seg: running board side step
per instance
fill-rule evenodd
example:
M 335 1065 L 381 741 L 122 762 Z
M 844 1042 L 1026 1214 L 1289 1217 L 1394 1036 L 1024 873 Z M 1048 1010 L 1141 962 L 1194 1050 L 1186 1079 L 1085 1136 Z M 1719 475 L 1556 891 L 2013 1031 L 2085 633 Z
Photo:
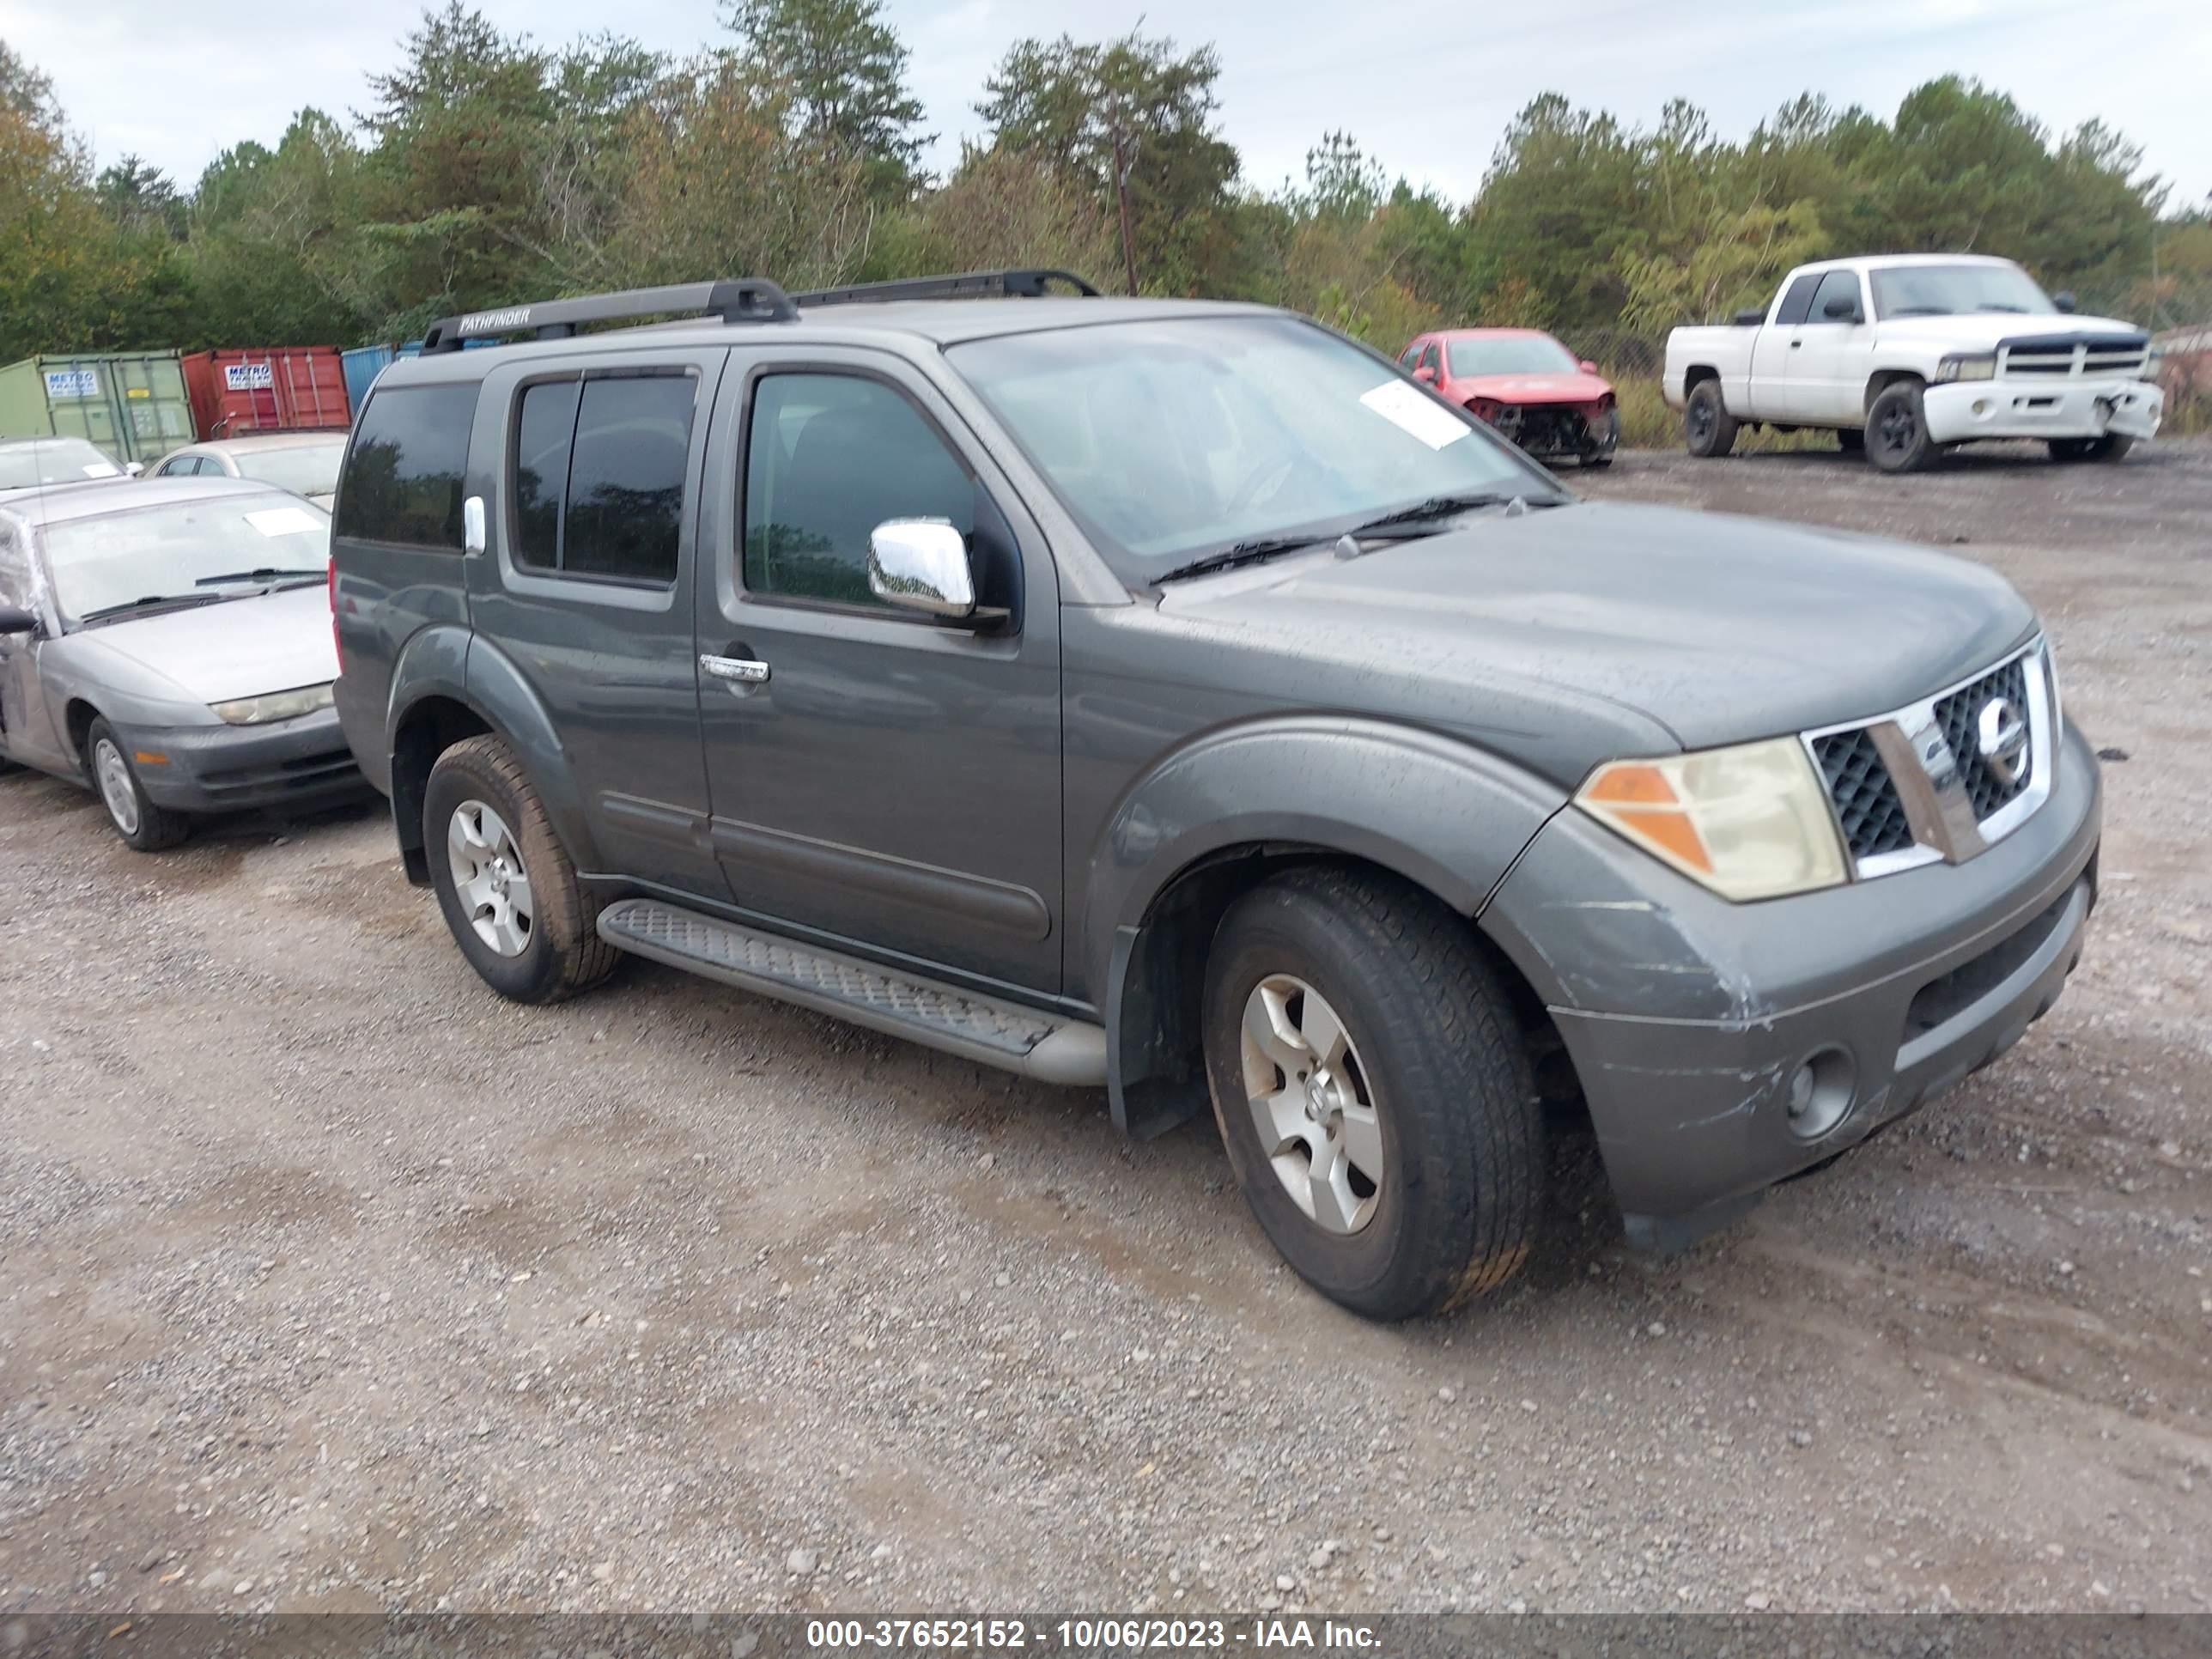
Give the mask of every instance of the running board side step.
M 600 912 L 596 931 L 611 945 L 738 988 L 807 1007 L 884 1033 L 1047 1082 L 1077 1086 L 1105 1086 L 1106 1032 L 1098 1025 L 990 997 L 652 899 L 634 898 L 619 901 Z

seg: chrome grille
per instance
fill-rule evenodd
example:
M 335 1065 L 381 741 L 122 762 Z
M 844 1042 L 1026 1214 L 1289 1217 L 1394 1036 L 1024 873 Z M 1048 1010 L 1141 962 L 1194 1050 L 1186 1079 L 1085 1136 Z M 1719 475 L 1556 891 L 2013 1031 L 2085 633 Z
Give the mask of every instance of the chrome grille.
M 2146 336 L 2112 335 L 2048 340 L 2023 340 L 2001 344 L 1996 371 L 1999 378 L 2034 379 L 2140 377 L 2148 366 L 2150 343 Z
M 1814 740 L 1813 746 L 1850 856 L 1856 861 L 1901 851 L 1914 845 L 1914 837 L 1900 793 L 1869 731 L 1864 727 L 1829 734 Z
M 1938 860 L 1962 862 L 2012 832 L 2048 798 L 2052 784 L 2057 732 L 2056 692 L 2044 643 L 2039 640 L 1990 669 L 1889 714 L 1804 734 L 1806 750 L 1823 780 L 1855 876 L 1863 880 Z
M 1979 751 L 1978 722 L 1981 710 L 1994 698 L 2003 698 L 2025 718 L 2033 718 L 2028 702 L 2024 663 L 2015 659 L 1936 702 L 1936 719 L 1961 769 L 1976 822 L 1984 821 L 2029 787 L 2033 779 L 2033 750 L 2027 765 L 2008 785 L 1990 769 L 1975 763 Z

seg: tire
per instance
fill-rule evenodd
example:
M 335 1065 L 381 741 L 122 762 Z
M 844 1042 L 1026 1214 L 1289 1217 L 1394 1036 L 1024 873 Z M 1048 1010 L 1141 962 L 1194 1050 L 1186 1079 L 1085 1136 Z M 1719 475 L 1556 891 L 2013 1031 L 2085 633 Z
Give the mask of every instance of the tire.
M 1835 434 L 1838 449 L 1841 453 L 1863 454 L 1865 448 L 1865 434 L 1863 428 L 1838 428 Z
M 1928 435 L 1923 404 L 1923 387 L 1917 380 L 1895 382 L 1879 393 L 1868 410 L 1868 424 L 1862 436 L 1867 458 L 1878 471 L 1895 474 L 1924 470 L 1937 459 L 1941 449 Z
M 577 881 L 575 868 L 554 832 L 538 793 L 504 740 L 480 735 L 448 748 L 434 763 L 425 787 L 423 815 L 426 854 L 438 902 L 458 945 L 481 978 L 501 995 L 524 1004 L 546 1004 L 571 997 L 604 980 L 619 962 L 619 954 L 594 932 L 599 902 Z
M 147 797 L 124 745 L 105 718 L 94 720 L 86 738 L 85 759 L 88 772 L 118 836 L 134 850 L 149 853 L 165 850 L 183 842 L 191 834 L 191 821 L 187 816 L 162 807 Z
M 2052 460 L 2062 463 L 2088 461 L 2117 462 L 2129 454 L 2136 441 L 2130 436 L 2110 432 L 2091 439 L 2065 439 L 2047 441 Z
M 1727 455 L 1734 447 L 1739 430 L 1739 422 L 1727 411 L 1719 381 L 1706 379 L 1692 388 L 1684 410 L 1684 432 L 1686 449 L 1694 457 L 1711 459 Z
M 1239 898 L 1216 932 L 1206 963 L 1204 1030 L 1209 1088 L 1228 1156 L 1255 1218 L 1291 1267 L 1323 1295 L 1369 1318 L 1392 1322 L 1446 1310 L 1507 1283 L 1527 1259 L 1536 1231 L 1545 1181 L 1540 1104 L 1501 981 L 1466 922 L 1416 889 L 1391 878 L 1318 867 L 1285 875 Z M 1343 1170 L 1316 1198 L 1310 1174 L 1317 1149 Z M 1255 1089 L 1276 1098 L 1279 1112 L 1263 1139 Z M 1248 1012 L 1276 1054 L 1247 1036 Z

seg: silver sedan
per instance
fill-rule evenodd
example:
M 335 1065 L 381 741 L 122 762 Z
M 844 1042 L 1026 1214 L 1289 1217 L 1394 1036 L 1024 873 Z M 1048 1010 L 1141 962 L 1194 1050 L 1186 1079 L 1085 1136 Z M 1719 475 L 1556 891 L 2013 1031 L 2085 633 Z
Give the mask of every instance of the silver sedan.
M 360 790 L 361 780 L 331 703 L 337 663 L 326 600 L 330 520 L 322 508 L 270 486 L 233 480 L 162 480 L 21 492 L 0 501 L 0 770 L 26 765 L 95 789 L 120 837 L 138 850 L 158 850 L 185 837 L 193 815 L 257 806 L 309 807 Z

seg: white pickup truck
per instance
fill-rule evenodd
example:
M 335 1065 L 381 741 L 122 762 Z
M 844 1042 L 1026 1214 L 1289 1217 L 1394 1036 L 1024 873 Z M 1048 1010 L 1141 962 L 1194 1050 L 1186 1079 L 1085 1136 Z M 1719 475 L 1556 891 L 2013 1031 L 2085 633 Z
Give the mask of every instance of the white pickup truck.
M 2162 415 L 2162 392 L 2145 378 L 2150 347 L 2147 333 L 2130 323 L 2073 315 L 2070 295 L 2049 296 L 2014 262 L 1965 254 L 1844 258 L 1802 266 L 1788 274 L 1766 311 L 1740 313 L 1734 325 L 1676 327 L 1667 340 L 1664 394 L 1683 414 L 1686 447 L 1698 457 L 1726 455 L 1742 424 L 1835 429 L 1844 450 L 1863 449 L 1876 468 L 1898 473 L 1929 465 L 1947 447 L 1981 439 L 2042 439 L 2056 460 L 2118 459 L 2136 440 L 2154 434 Z

